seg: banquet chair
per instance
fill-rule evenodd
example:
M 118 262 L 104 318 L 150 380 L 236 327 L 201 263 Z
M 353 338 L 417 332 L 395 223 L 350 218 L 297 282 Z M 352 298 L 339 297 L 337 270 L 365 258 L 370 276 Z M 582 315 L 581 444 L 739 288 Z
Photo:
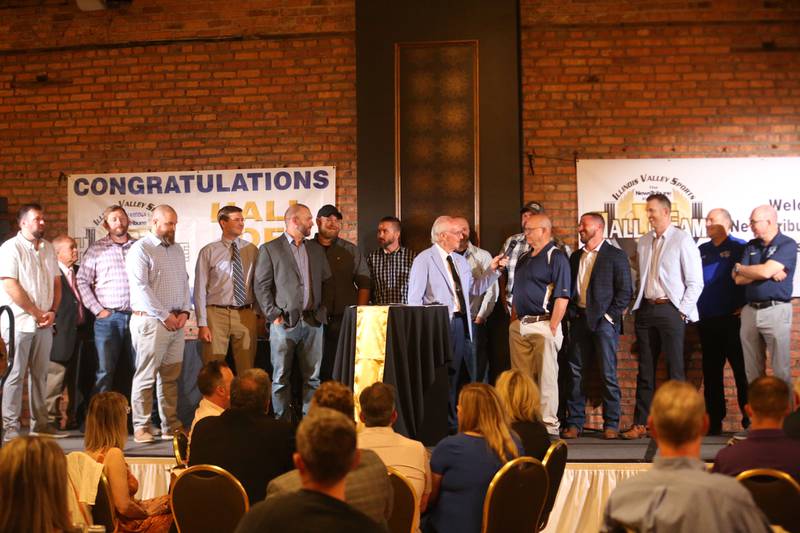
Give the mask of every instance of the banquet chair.
M 550 446 L 542 462 L 548 473 L 549 485 L 548 497 L 542 513 L 542 518 L 538 528 L 539 532 L 546 527 L 556 499 L 566 465 L 568 453 L 567 445 L 564 440 L 558 440 Z
M 116 531 L 116 512 L 112 498 L 108 480 L 104 472 L 100 477 L 97 494 L 95 500 L 95 504 L 91 507 L 92 517 L 92 522 L 96 525 L 103 525 L 107 531 L 111 532 Z
M 418 528 L 417 519 L 419 515 L 418 502 L 415 491 L 413 487 L 406 477 L 393 467 L 386 467 L 389 473 L 389 477 L 393 490 L 393 504 L 391 517 L 388 520 L 388 528 L 390 533 L 413 533 Z
M 548 474 L 543 464 L 535 458 L 524 456 L 508 462 L 496 473 L 489 485 L 484 502 L 482 525 L 482 533 L 504 533 L 512 531 L 536 531 L 548 496 Z
M 189 442 L 188 435 L 181 430 L 175 430 L 173 437 L 173 451 L 177 466 L 187 465 L 188 461 L 188 448 Z
M 765 468 L 748 470 L 737 475 L 736 479 L 744 485 L 750 492 L 756 504 L 766 516 L 772 525 L 778 525 L 790 532 L 800 532 L 800 485 L 789 475 L 783 471 Z
M 249 510 L 249 501 L 246 492 L 241 484 L 234 476 L 224 469 L 213 465 L 197 465 L 186 469 L 175 481 L 170 490 L 170 505 L 178 533 L 212 532 L 219 533 L 229 533 L 234 531 L 243 515 Z

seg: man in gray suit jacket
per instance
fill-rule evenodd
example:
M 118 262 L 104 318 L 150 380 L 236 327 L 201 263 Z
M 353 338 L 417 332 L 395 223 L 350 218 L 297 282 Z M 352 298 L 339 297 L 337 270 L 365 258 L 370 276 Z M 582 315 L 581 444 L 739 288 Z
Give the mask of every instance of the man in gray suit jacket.
M 303 382 L 303 413 L 307 413 L 311 399 L 320 382 L 319 375 L 322 356 L 323 336 L 323 326 L 327 321 L 327 311 L 323 304 L 323 290 L 327 290 L 331 272 L 323 249 L 316 243 L 305 238 L 310 235 L 313 219 L 309 208 L 301 203 L 289 207 L 285 213 L 285 233 L 260 247 L 256 265 L 254 285 L 256 297 L 270 327 L 270 344 L 273 373 L 272 401 L 276 417 L 282 417 L 292 398 L 290 380 L 293 361 L 296 354 Z

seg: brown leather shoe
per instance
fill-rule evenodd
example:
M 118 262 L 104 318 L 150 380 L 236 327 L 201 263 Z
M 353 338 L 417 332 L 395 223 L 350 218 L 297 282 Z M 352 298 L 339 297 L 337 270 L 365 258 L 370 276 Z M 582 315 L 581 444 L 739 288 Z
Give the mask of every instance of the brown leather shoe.
M 626 431 L 622 432 L 619 436 L 623 439 L 629 440 L 633 440 L 643 438 L 647 436 L 647 428 L 643 425 L 632 425 L 631 428 Z
M 603 434 L 603 439 L 608 440 L 614 440 L 618 438 L 619 434 L 617 430 L 611 429 L 604 429 Z
M 579 437 L 581 431 L 577 427 L 571 426 L 561 432 L 561 438 L 566 439 L 575 439 Z

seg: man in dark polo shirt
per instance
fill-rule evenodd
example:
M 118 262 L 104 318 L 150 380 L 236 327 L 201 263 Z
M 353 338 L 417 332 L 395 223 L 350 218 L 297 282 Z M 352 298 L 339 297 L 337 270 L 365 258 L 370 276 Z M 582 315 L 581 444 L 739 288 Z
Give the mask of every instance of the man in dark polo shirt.
M 566 310 L 570 295 L 570 267 L 566 254 L 557 248 L 552 239 L 552 223 L 546 215 L 537 214 L 528 218 L 524 225 L 524 235 L 530 249 L 517 263 L 513 291 L 511 323 L 509 327 L 509 341 L 512 368 L 521 370 L 534 378 L 540 386 L 543 421 L 551 435 L 559 436 L 559 424 L 557 416 L 559 399 L 558 388 L 558 353 L 563 341 L 561 322 Z
M 329 314 L 328 322 L 324 329 L 324 339 L 323 356 L 320 371 L 320 382 L 331 380 L 344 310 L 347 306 L 368 304 L 370 292 L 370 275 L 366 260 L 357 247 L 352 243 L 338 237 L 342 226 L 342 213 L 334 206 L 329 204 L 324 206 L 318 211 L 316 220 L 318 232 L 313 240 L 325 250 L 332 275 L 329 289 L 323 297 L 323 302 Z
M 734 265 L 733 278 L 737 285 L 745 285 L 745 297 L 747 304 L 742 310 L 740 337 L 742 343 L 747 381 L 751 382 L 766 373 L 765 348 L 770 352 L 773 374 L 791 387 L 790 348 L 792 313 L 791 301 L 797 254 L 797 242 L 780 232 L 777 222 L 777 212 L 772 206 L 764 205 L 754 208 L 749 222 L 755 238 L 746 245 L 741 262 Z
M 709 435 L 720 435 L 726 412 L 723 379 L 723 372 L 726 358 L 730 364 L 736 385 L 738 402 L 743 416 L 742 425 L 746 430 L 750 423 L 744 408 L 747 401 L 747 378 L 745 373 L 741 342 L 739 337 L 740 323 L 739 313 L 744 303 L 744 288 L 735 284 L 731 276 L 734 264 L 741 261 L 746 242 L 730 235 L 732 224 L 731 216 L 727 210 L 719 208 L 710 210 L 706 218 L 707 235 L 711 240 L 699 246 L 703 269 L 704 287 L 697 304 L 700 320 L 698 324 L 703 354 L 702 363 L 706 409 L 709 416 Z

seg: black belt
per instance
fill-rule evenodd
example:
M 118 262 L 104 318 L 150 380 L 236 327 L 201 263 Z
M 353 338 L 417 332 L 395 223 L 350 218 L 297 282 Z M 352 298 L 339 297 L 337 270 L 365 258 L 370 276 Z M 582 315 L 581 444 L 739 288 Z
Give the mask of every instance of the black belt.
M 230 310 L 241 310 L 250 309 L 252 308 L 252 304 L 248 304 L 241 306 L 227 305 L 223 305 L 209 304 L 210 307 L 225 309 Z
M 761 301 L 751 302 L 747 304 L 753 308 L 758 310 L 768 308 L 777 305 L 786 303 L 790 303 L 786 301 L 776 300 L 769 300 L 765 301 Z
M 549 321 L 552 315 L 549 314 L 545 314 L 541 315 L 527 315 L 520 318 L 520 324 L 529 324 L 544 321 Z
M 661 305 L 671 303 L 669 299 L 670 298 L 659 298 L 655 299 L 646 299 L 646 302 L 651 305 Z

